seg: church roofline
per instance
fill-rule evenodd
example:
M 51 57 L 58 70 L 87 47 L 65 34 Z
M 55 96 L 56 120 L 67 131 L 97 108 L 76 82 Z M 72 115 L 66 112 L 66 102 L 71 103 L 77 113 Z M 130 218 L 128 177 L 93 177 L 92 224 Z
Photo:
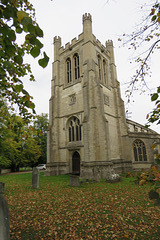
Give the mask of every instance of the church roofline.
M 150 133 L 154 134 L 159 135 L 160 138 L 160 134 L 155 131 L 151 129 L 146 127 L 143 125 L 132 120 L 126 118 L 127 125 L 128 124 L 134 125 L 140 128 L 142 128 L 148 132 L 146 133 Z

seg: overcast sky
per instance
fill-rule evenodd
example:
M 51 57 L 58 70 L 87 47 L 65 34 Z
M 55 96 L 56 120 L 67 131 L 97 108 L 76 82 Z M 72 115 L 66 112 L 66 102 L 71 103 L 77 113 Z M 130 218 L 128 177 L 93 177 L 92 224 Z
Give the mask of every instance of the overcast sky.
M 49 109 L 49 101 L 51 89 L 52 69 L 53 55 L 53 36 L 60 36 L 62 39 L 62 44 L 63 46 L 79 35 L 82 31 L 82 15 L 89 12 L 92 16 L 92 24 L 93 34 L 105 45 L 106 40 L 113 40 L 115 55 L 115 60 L 117 68 L 118 81 L 120 82 L 122 99 L 126 102 L 125 95 L 124 93 L 127 87 L 125 83 L 130 81 L 132 76 L 135 72 L 136 68 L 130 61 L 133 57 L 133 51 L 129 51 L 127 47 L 122 47 L 118 39 L 124 33 L 130 33 L 135 30 L 135 26 L 141 22 L 144 13 L 141 9 L 141 4 L 148 1 L 130 0 L 72 0 L 30 0 L 34 5 L 36 12 L 36 20 L 44 32 L 44 39 L 42 40 L 44 44 L 44 50 L 50 58 L 48 66 L 44 69 L 38 66 L 36 59 L 27 58 L 27 61 L 30 61 L 34 75 L 36 79 L 36 82 L 28 82 L 25 78 L 25 84 L 26 88 L 33 97 L 36 105 L 36 110 L 37 114 L 48 113 Z M 133 120 L 145 125 L 146 121 L 146 116 L 151 110 L 154 105 L 150 100 L 150 90 L 146 94 L 134 93 L 134 99 L 135 101 L 128 105 L 130 114 L 128 116 Z M 158 79 L 160 75 L 160 70 L 156 56 L 152 61 L 154 72 L 150 81 L 149 85 L 153 92 L 153 87 L 158 86 Z M 151 128 L 159 132 L 160 132 L 158 125 Z

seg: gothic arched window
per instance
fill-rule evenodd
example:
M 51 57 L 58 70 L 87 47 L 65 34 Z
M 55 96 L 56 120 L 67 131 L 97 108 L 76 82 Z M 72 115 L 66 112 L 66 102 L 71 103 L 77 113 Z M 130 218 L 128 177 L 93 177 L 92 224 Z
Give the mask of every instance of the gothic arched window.
M 80 74 L 79 61 L 79 57 L 77 53 L 76 53 L 73 58 L 74 58 L 74 66 L 75 80 L 76 80 L 80 78 Z
M 71 70 L 71 60 L 69 57 L 66 62 L 67 68 L 67 83 L 70 83 L 72 81 Z
M 81 127 L 79 119 L 75 117 L 74 117 L 70 119 L 69 122 L 69 130 L 68 128 L 69 132 L 69 142 L 78 141 L 82 140 L 81 139 Z
M 101 58 L 98 54 L 98 68 L 99 76 L 99 80 L 101 80 Z
M 103 75 L 105 85 L 106 83 L 106 73 L 107 75 L 106 70 L 106 62 L 107 61 L 103 60 Z
M 133 144 L 134 158 L 136 162 L 138 162 L 147 161 L 147 157 L 146 148 L 144 142 L 138 139 L 136 140 L 135 140 Z

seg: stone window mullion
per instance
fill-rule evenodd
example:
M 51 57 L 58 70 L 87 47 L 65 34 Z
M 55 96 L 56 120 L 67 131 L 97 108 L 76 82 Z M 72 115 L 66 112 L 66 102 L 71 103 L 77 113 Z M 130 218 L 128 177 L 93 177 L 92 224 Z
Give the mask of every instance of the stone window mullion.
M 133 145 L 134 158 L 136 162 L 139 161 L 137 162 L 142 162 L 147 161 L 147 157 L 146 148 L 144 142 L 141 142 L 143 141 L 137 139 L 137 141 L 136 139 Z

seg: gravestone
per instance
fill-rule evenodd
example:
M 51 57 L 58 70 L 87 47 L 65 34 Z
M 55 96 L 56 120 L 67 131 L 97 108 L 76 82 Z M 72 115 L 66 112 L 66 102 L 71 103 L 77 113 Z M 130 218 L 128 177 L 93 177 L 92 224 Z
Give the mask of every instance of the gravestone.
M 108 172 L 108 176 L 106 178 L 106 182 L 109 183 L 114 183 L 122 181 L 121 180 L 121 178 L 119 174 L 116 174 L 113 168 L 110 168 Z
M 2 182 L 0 182 L 0 194 L 3 194 L 4 192 L 4 188 L 5 184 Z
M 0 240 L 9 240 L 10 238 L 9 227 L 10 229 L 9 224 L 9 213 L 7 201 L 5 199 L 2 194 L 4 193 L 4 183 L 0 182 Z
M 39 188 L 39 170 L 35 167 L 34 166 L 32 173 L 32 188 Z
M 99 182 L 101 177 L 100 171 L 98 167 L 94 167 L 93 170 L 94 181 Z
M 69 178 L 70 176 L 69 181 L 69 185 L 73 187 L 79 187 L 80 185 L 79 176 L 71 174 L 70 174 Z

